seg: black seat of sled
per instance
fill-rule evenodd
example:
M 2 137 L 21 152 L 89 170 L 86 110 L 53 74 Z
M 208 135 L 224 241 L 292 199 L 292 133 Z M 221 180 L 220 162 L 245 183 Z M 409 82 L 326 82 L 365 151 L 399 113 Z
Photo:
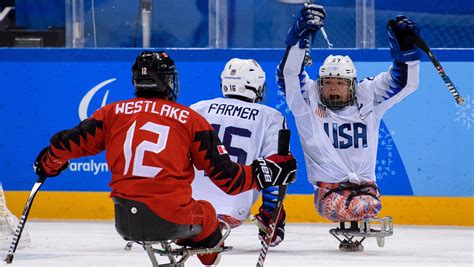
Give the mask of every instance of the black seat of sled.
M 162 241 L 191 238 L 199 234 L 202 230 L 201 225 L 192 225 L 178 224 L 162 219 L 152 211 L 143 203 L 118 197 L 112 197 L 114 203 L 115 217 L 115 226 L 118 233 L 127 241 Z

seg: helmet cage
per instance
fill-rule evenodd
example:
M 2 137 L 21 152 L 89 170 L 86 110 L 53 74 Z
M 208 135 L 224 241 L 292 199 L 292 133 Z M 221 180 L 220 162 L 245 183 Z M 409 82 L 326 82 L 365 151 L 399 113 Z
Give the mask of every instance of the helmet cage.
M 329 76 L 325 77 L 319 77 L 317 81 L 319 95 L 320 101 L 323 105 L 330 109 L 334 111 L 344 109 L 344 108 L 353 104 L 355 100 L 355 87 L 356 79 L 354 78 L 350 79 L 348 78 L 334 77 Z M 328 99 L 324 97 L 323 90 L 323 82 L 325 78 L 334 78 L 346 80 L 350 82 L 349 89 L 349 95 L 348 99 L 344 100 L 336 99 Z
M 329 55 L 324 61 L 323 65 L 319 69 L 319 77 L 317 81 L 318 90 L 321 104 L 325 105 L 327 107 L 332 110 L 340 110 L 354 103 L 355 99 L 356 75 L 356 70 L 354 65 L 352 61 L 349 56 L 333 55 Z M 343 100 L 339 99 L 328 99 L 324 97 L 323 90 L 323 82 L 325 78 L 333 78 L 342 79 L 346 80 L 350 82 L 349 87 L 349 95 L 348 99 Z

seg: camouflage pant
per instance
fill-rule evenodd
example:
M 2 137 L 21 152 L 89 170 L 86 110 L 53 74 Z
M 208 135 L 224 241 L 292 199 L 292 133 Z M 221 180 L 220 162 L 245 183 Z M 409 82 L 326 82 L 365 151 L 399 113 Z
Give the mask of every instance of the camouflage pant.
M 320 215 L 325 218 L 335 222 L 354 221 L 358 221 L 365 218 L 375 218 L 381 209 L 381 204 L 379 191 L 374 183 L 364 183 L 360 185 L 349 183 L 328 183 L 318 182 L 314 200 L 315 207 Z

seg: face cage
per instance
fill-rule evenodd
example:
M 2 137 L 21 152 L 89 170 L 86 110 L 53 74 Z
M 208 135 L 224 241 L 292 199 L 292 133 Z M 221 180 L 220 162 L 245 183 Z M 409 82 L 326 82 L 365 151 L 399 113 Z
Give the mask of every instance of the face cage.
M 172 88 L 170 85 L 169 96 L 169 100 L 174 101 L 176 101 L 179 96 L 180 92 L 180 86 L 179 79 L 179 75 L 177 71 L 174 71 L 173 78 L 174 76 L 173 84 Z
M 333 111 L 341 110 L 348 106 L 352 105 L 354 103 L 355 99 L 355 83 L 356 79 L 354 77 L 353 79 L 330 76 L 326 76 L 329 78 L 334 78 L 345 79 L 350 81 L 349 91 L 350 95 L 348 100 L 344 101 L 336 100 L 326 100 L 323 95 L 323 86 L 322 81 L 324 77 L 319 77 L 317 82 L 320 101 L 322 104 Z
M 173 72 L 159 75 L 155 74 L 148 80 L 152 81 L 156 86 L 142 86 L 134 84 L 136 91 L 142 91 L 159 92 L 157 93 L 163 92 L 167 92 L 168 100 L 172 101 L 176 101 L 180 93 L 179 75 L 176 70 Z

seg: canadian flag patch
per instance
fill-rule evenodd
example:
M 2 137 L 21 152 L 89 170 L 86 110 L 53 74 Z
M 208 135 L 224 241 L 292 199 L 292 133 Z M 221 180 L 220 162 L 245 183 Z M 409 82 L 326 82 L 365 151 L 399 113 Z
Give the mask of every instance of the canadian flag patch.
M 217 148 L 220 155 L 227 154 L 228 154 L 228 153 L 224 145 L 218 145 Z

